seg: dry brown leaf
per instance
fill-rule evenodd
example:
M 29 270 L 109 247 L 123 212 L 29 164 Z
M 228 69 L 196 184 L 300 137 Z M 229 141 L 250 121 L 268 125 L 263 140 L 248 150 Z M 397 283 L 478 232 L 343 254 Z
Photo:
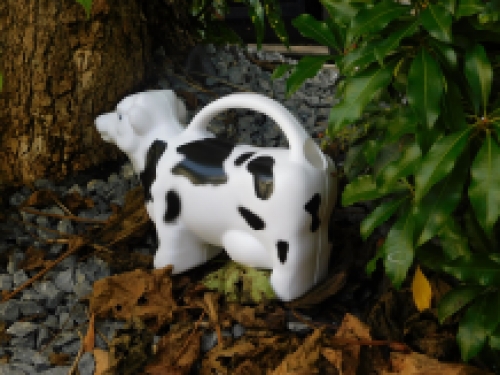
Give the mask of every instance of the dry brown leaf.
M 19 268 L 20 268 L 26 271 L 30 271 L 41 268 L 45 267 L 47 264 L 47 262 L 52 262 L 44 260 L 45 252 L 32 246 L 31 246 L 26 250 L 25 257 L 19 264 Z
M 82 209 L 86 209 L 94 207 L 95 203 L 90 197 L 82 197 L 78 192 L 74 191 L 64 196 L 63 201 L 64 206 L 74 213 L 78 210 Z
M 69 354 L 60 352 L 62 353 L 50 353 L 49 356 L 49 361 L 52 366 L 66 366 L 70 364 L 70 361 L 71 357 Z
M 128 320 L 134 317 L 153 323 L 152 329 L 156 330 L 166 323 L 170 323 L 177 306 L 172 296 L 172 281 L 170 275 L 173 267 L 169 266 L 165 268 L 147 271 L 143 270 L 135 270 L 96 281 L 94 284 L 90 299 L 89 312 L 101 318 L 112 316 L 117 319 Z
M 189 374 L 192 366 L 199 356 L 200 352 L 201 337 L 202 333 L 196 330 L 194 323 L 184 325 L 174 324 L 166 335 L 162 337 L 158 343 L 158 348 L 155 357 L 151 363 L 146 366 L 145 373 L 149 375 L 162 375 L 166 374 L 173 375 L 184 375 Z
M 20 207 L 30 206 L 39 207 L 48 206 L 54 203 L 53 198 L 52 199 L 53 194 L 51 191 L 45 190 L 37 190 L 39 191 L 34 191 L 25 201 L 21 203 Z
M 109 357 L 109 352 L 98 348 L 93 349 L 93 354 L 95 362 L 95 370 L 94 375 L 105 375 L 106 371 L 108 370 L 110 366 Z
M 448 363 L 440 362 L 423 354 L 415 353 L 407 354 L 392 352 L 390 355 L 390 363 L 391 367 L 390 371 L 382 371 L 382 375 L 466 375 L 487 375 L 492 373 L 469 366 L 465 364 Z
M 370 335 L 369 327 L 354 316 L 350 314 L 346 314 L 340 326 L 335 335 L 336 338 L 350 338 L 360 340 L 370 340 L 372 339 Z M 357 369 L 359 365 L 361 346 L 354 344 L 352 345 L 346 345 L 342 347 L 342 358 L 343 360 L 342 367 L 344 375 L 356 375 Z
M 225 312 L 231 316 L 235 320 L 245 326 L 245 328 L 256 328 L 279 329 L 283 329 L 285 326 L 285 310 L 278 306 L 269 306 L 262 304 L 255 306 L 247 306 L 234 303 L 226 304 Z
M 320 358 L 321 342 L 322 329 L 315 329 L 311 335 L 306 338 L 301 346 L 294 352 L 286 356 L 282 362 L 271 374 L 272 375 L 309 374 L 314 374 L 318 373 L 317 364 Z
M 328 361 L 339 373 L 339 375 L 343 375 L 342 368 L 342 364 L 343 360 L 342 351 L 325 347 L 321 349 L 321 353 Z
M 83 352 L 89 352 L 93 351 L 95 342 L 95 325 L 94 327 L 95 319 L 95 315 L 96 314 L 92 313 L 90 319 L 86 335 L 83 342 Z

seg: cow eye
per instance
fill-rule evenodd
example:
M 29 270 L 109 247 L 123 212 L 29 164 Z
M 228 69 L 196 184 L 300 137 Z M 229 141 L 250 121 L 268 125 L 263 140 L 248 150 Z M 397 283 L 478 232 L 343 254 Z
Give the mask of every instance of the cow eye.
M 118 114 L 118 118 L 120 122 L 122 119 L 122 115 L 120 114 Z

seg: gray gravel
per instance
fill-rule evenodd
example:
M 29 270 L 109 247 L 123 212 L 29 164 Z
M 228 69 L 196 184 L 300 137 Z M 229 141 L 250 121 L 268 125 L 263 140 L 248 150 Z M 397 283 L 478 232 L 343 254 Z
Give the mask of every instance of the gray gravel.
M 34 374 L 51 375 L 68 374 L 69 366 L 52 367 L 48 359 L 50 352 L 67 353 L 74 357 L 81 346 L 76 327 L 85 332 L 87 320 L 87 306 L 79 300 L 90 293 L 94 282 L 112 274 L 106 262 L 94 257 L 81 260 L 71 255 L 46 274 L 44 278 L 9 301 L 0 303 L 0 321 L 7 323 L 7 333 L 11 335 L 11 341 L 4 347 L 0 348 L 0 356 L 9 355 L 10 363 L 0 365 L 0 375 L 27 375 Z M 233 92 L 245 90 L 263 93 L 283 103 L 303 124 L 317 142 L 318 133 L 324 131 L 330 107 L 337 101 L 334 97 L 337 72 L 330 69 L 323 70 L 317 77 L 307 80 L 305 85 L 290 98 L 285 98 L 285 77 L 275 81 L 270 80 L 271 74 L 250 62 L 241 51 L 234 47 L 220 47 L 207 46 L 198 48 L 187 65 L 192 73 L 198 69 L 211 76 L 196 76 L 213 92 L 220 96 Z M 35 189 L 50 189 L 64 195 L 75 192 L 85 197 L 91 197 L 96 203 L 93 208 L 78 212 L 79 217 L 106 219 L 111 214 L 110 203 L 122 206 L 126 192 L 140 183 L 135 175 L 129 162 L 103 179 L 91 179 L 83 183 L 74 177 L 57 186 L 47 179 L 40 179 L 34 183 Z M 28 246 L 35 246 L 45 251 L 48 257 L 54 259 L 66 249 L 62 244 L 47 245 L 44 241 L 35 240 L 33 235 L 43 239 L 54 238 L 52 234 L 26 226 L 22 227 L 10 223 L 0 223 L 0 255 L 8 254 L 8 263 L 0 263 L 0 290 L 11 291 L 37 273 L 27 272 L 18 267 Z M 226 125 L 222 115 L 215 119 L 209 128 L 219 136 L 228 138 L 237 143 L 246 143 L 258 146 L 286 146 L 287 142 L 281 131 L 272 120 L 261 114 L 244 110 L 237 110 L 234 124 Z M 15 214 L 13 218 L 70 234 L 81 233 L 85 230 L 85 224 L 24 213 Z M 158 88 L 188 91 L 196 94 L 200 108 L 216 97 L 188 85 L 167 68 L 158 83 Z M 81 375 L 92 375 L 96 366 L 92 354 L 86 353 L 79 359 L 78 368 Z M 124 323 L 109 320 L 96 322 L 98 329 L 110 340 L 116 330 L 122 327 Z M 31 188 L 24 186 L 11 196 L 8 201 L 12 207 L 18 207 L 32 192 Z M 279 54 L 249 50 L 259 59 L 295 63 Z M 202 339 L 202 352 L 208 351 L 217 344 L 217 335 L 213 332 L 206 332 Z M 144 254 L 155 254 L 155 239 L 148 236 L 137 251 Z M 230 331 L 223 331 L 224 336 L 238 338 L 245 334 L 244 326 L 236 323 Z M 49 213 L 65 214 L 57 205 L 42 210 Z M 107 344 L 96 334 L 96 346 L 107 350 Z M 288 329 L 300 331 L 306 328 L 291 322 Z M 188 119 L 195 115 L 194 111 L 188 111 Z

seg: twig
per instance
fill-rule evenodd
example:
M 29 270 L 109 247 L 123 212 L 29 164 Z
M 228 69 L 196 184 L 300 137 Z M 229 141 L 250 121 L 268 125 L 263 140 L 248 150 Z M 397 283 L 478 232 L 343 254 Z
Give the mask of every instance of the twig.
M 103 224 L 107 223 L 107 220 L 94 219 L 90 218 L 83 218 L 73 215 L 63 215 L 43 212 L 43 211 L 36 210 L 30 207 L 23 207 L 19 209 L 21 210 L 28 213 L 49 217 L 52 217 L 60 219 L 66 219 L 78 222 L 94 223 L 99 224 Z
M 84 239 L 81 237 L 75 237 L 70 238 L 68 245 L 68 250 L 63 254 L 55 260 L 47 265 L 44 269 L 10 293 L 5 296 L 2 302 L 6 302 L 23 290 L 28 287 L 36 281 L 40 279 L 49 271 L 53 268 L 59 263 L 67 257 L 72 254 L 79 250 L 82 246 L 86 244 Z
M 65 206 L 64 205 L 52 191 L 48 190 L 48 192 L 51 197 L 56 203 L 67 215 L 74 216 L 72 212 Z
M 68 373 L 68 375 L 72 375 L 76 368 L 80 359 L 83 354 L 84 349 L 83 340 L 84 342 L 83 336 L 79 330 L 77 330 L 77 332 L 80 338 L 81 344 L 79 351 L 73 363 L 73 364 Z

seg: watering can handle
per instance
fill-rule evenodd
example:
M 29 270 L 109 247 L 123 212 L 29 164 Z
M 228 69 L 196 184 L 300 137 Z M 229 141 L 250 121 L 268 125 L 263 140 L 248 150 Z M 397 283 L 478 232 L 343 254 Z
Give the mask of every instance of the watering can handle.
M 274 120 L 284 133 L 288 140 L 290 148 L 290 159 L 299 162 L 304 161 L 304 146 L 310 137 L 303 127 L 293 115 L 280 103 L 263 95 L 255 93 L 234 93 L 218 99 L 210 103 L 200 110 L 185 130 L 188 132 L 192 131 L 196 132 L 205 130 L 215 116 L 226 110 L 236 108 L 253 110 L 265 114 Z

